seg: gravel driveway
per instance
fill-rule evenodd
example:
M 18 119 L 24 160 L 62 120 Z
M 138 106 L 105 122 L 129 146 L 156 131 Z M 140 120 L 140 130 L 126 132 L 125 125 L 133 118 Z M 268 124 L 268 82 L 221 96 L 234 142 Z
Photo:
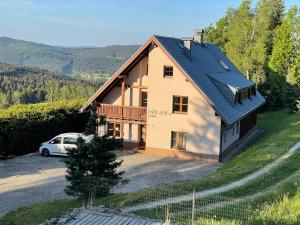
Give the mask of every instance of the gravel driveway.
M 37 154 L 30 154 L 32 155 L 18 157 L 0 162 L 0 215 L 17 208 L 33 203 L 55 199 L 68 198 L 63 191 L 67 183 L 65 179 L 66 170 L 64 162 L 65 157 L 54 157 L 44 158 Z M 211 173 L 219 167 L 218 163 L 190 160 L 186 160 L 145 155 L 140 153 L 130 154 L 121 153 L 118 157 L 124 160 L 121 169 L 125 171 L 124 178 L 129 180 L 129 183 L 121 187 L 116 187 L 113 191 L 117 193 L 122 192 L 129 192 L 134 191 L 159 184 L 172 182 L 181 180 L 194 179 L 198 179 Z

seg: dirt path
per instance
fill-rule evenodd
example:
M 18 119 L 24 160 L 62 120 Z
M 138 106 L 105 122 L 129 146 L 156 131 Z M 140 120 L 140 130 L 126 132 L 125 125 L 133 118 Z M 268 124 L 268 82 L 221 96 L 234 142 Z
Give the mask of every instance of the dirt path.
M 229 205 L 233 205 L 238 203 L 245 202 L 256 199 L 257 198 L 265 195 L 272 192 L 285 183 L 300 175 L 300 169 L 299 169 L 291 175 L 275 184 L 275 185 L 268 188 L 264 190 L 264 191 L 249 195 L 240 198 L 236 198 L 227 202 L 222 202 L 222 204 L 220 207 L 220 202 L 207 205 L 200 208 L 198 209 L 201 210 L 207 211 L 211 210 Z
M 217 194 L 231 190 L 238 187 L 242 186 L 258 177 L 263 175 L 269 172 L 275 167 L 289 157 L 299 148 L 300 148 L 300 142 L 298 142 L 283 155 L 261 169 L 241 179 L 220 187 L 207 190 L 198 192 L 195 193 L 195 198 L 201 198 Z M 125 208 L 124 211 L 129 212 L 130 212 L 143 209 L 149 209 L 169 204 L 178 203 L 179 203 L 183 201 L 189 201 L 193 198 L 192 194 L 187 194 L 189 195 L 183 195 L 175 197 L 163 199 L 158 201 L 141 204 L 131 207 Z

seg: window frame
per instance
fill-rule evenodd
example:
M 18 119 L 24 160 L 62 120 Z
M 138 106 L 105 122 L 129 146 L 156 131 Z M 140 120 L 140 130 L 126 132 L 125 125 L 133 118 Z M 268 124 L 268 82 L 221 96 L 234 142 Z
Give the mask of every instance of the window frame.
M 63 142 L 61 143 L 66 144 L 76 144 L 77 143 L 77 139 L 73 137 L 64 137 L 63 140 Z M 74 142 L 72 142 L 66 143 L 65 140 L 67 139 L 74 140 Z
M 165 65 L 164 64 L 163 71 L 163 77 L 166 78 L 173 78 L 174 72 L 173 66 Z M 167 69 L 170 69 L 170 71 L 167 71 Z
M 146 65 L 146 70 L 145 75 L 148 76 L 148 72 L 149 68 L 148 63 Z
M 108 123 L 107 126 L 107 131 L 109 134 L 109 136 L 112 136 L 116 138 L 120 138 L 121 136 L 121 124 L 117 122 L 106 122 Z M 114 127 L 110 128 L 110 124 L 114 125 L 112 126 Z M 119 130 L 115 129 L 118 127 L 119 127 Z
M 187 134 L 187 132 L 183 131 L 171 131 L 171 148 L 173 149 L 182 150 L 186 150 Z M 174 146 L 173 144 L 173 140 L 174 134 L 176 139 L 175 142 L 176 142 Z M 179 140 L 177 140 L 177 137 L 179 137 Z
M 189 109 L 188 105 L 189 101 L 188 100 L 188 96 L 173 95 L 172 110 L 173 113 L 182 114 L 187 114 L 188 112 L 188 107 Z M 173 108 L 175 108 L 174 105 L 178 105 L 179 107 L 179 111 L 177 111 Z M 175 98 L 179 98 L 179 103 L 175 103 Z M 187 99 L 187 103 L 183 103 L 183 99 L 185 98 Z M 186 106 L 187 110 L 186 108 L 186 111 L 183 111 L 183 106 Z
M 57 138 L 53 138 L 49 143 L 50 144 L 62 144 L 63 142 L 63 137 L 55 137 Z M 57 140 L 57 139 L 61 141 L 59 142 L 57 142 L 57 143 L 53 141 Z

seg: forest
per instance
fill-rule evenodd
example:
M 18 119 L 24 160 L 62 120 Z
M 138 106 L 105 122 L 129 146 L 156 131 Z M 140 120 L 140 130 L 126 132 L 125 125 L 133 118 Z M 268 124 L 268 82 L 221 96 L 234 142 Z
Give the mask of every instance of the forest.
M 118 45 L 103 47 L 64 47 L 52 46 L 14 39 L 6 37 L 0 37 L 0 62 L 4 63 L 13 64 L 24 65 L 32 67 L 37 67 L 42 69 L 46 69 L 54 73 L 68 75 L 78 74 L 82 75 L 94 73 L 98 73 L 98 75 L 108 74 L 112 74 L 138 49 L 139 45 Z
M 245 76 L 254 81 L 260 91 L 265 97 L 267 101 L 265 109 L 273 110 L 283 107 L 288 106 L 291 112 L 299 110 L 300 104 L 300 10 L 296 5 L 286 9 L 283 0 L 259 0 L 253 8 L 251 0 L 244 0 L 237 9 L 229 8 L 224 16 L 218 20 L 215 24 L 212 24 L 205 29 L 206 41 L 217 44 L 227 55 Z
M 83 98 L 87 99 L 107 80 L 88 81 L 70 78 L 66 76 L 62 76 L 56 75 L 46 70 L 36 68 L 32 68 L 23 66 L 0 63 L 0 108 L 5 108 L 15 104 L 22 104 L 44 102 L 52 102 L 62 100 Z

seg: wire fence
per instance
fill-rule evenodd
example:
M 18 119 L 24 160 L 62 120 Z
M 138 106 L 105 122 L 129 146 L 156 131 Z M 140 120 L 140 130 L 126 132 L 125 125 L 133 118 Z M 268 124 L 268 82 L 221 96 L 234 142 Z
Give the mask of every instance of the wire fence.
M 121 201 L 116 201 L 112 203 L 108 202 L 106 206 L 112 208 L 118 208 L 125 212 L 132 213 L 138 216 L 170 223 L 170 224 L 187 225 L 214 224 L 213 221 L 222 224 L 238 225 L 243 224 L 249 224 L 254 212 L 251 208 L 250 200 L 246 199 L 242 201 L 224 196 L 218 195 L 203 197 L 195 197 L 194 192 L 190 191 L 175 190 L 170 188 L 162 188 L 158 189 L 147 189 Z M 44 218 L 49 219 L 67 214 L 70 209 L 77 208 L 82 208 L 84 205 L 84 201 L 79 201 L 66 195 L 64 189 L 66 185 L 66 181 L 53 180 L 52 182 L 19 189 L 15 188 L 5 190 L 0 188 L 0 217 L 9 212 L 22 208 L 24 214 L 22 219 L 18 225 L 32 225 L 32 217 L 40 217 L 41 212 L 48 214 Z M 15 224 L 16 219 L 12 216 L 14 223 L 9 223 L 9 218 L 7 216 L 5 225 L 10 224 Z M 95 205 L 100 204 L 95 201 Z
M 135 214 L 139 216 L 162 221 L 169 221 L 170 224 L 187 225 L 213 224 L 212 220 L 223 224 L 249 224 L 251 218 L 255 213 L 251 207 L 251 202 L 248 198 L 242 201 L 229 197 L 218 195 L 211 195 L 199 197 L 195 193 L 192 188 L 188 191 L 162 187 L 158 189 L 145 189 L 134 194 L 126 195 L 130 197 L 119 198 L 125 200 L 106 202 L 106 207 L 122 209 L 122 211 Z M 12 183 L 8 185 L 0 182 L 0 225 L 1 223 L 1 216 L 10 212 L 22 208 L 23 216 L 19 223 L 15 223 L 16 218 L 6 216 L 5 224 L 32 225 L 32 217 L 40 217 L 41 212 L 46 213 L 45 219 L 49 219 L 67 214 L 70 209 L 84 207 L 84 201 L 72 198 L 65 194 L 64 190 L 67 184 L 67 182 L 64 177 L 56 178 L 54 177 L 46 182 L 34 183 L 30 186 L 16 186 Z M 95 200 L 94 204 L 99 206 L 103 202 Z M 9 223 L 9 218 L 13 219 L 14 223 Z
M 160 189 L 159 191 L 155 190 L 148 190 L 149 194 L 146 194 L 146 201 L 126 209 L 140 216 L 167 221 L 171 224 L 186 225 L 214 224 L 213 221 L 218 222 L 221 224 L 249 224 L 255 212 L 252 210 L 250 199 L 243 199 L 242 201 L 229 197 L 218 195 L 196 198 L 193 191 L 182 193 L 178 196 L 178 190 L 164 189 Z M 127 203 L 121 203 L 125 205 Z

